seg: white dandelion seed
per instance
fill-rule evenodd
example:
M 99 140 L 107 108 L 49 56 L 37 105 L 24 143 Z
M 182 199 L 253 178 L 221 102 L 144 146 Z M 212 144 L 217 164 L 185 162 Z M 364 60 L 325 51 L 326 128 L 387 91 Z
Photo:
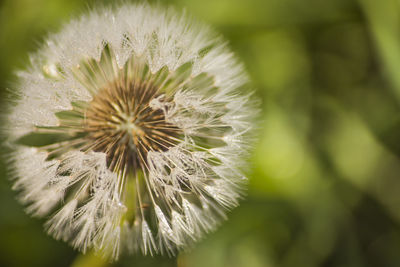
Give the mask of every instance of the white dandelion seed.
M 48 232 L 57 239 L 65 240 L 83 252 L 93 248 L 116 260 L 122 250 L 141 251 L 145 254 L 165 253 L 171 255 L 202 237 L 205 232 L 212 231 L 225 216 L 226 211 L 238 205 L 243 183 L 246 179 L 242 172 L 249 146 L 249 138 L 257 110 L 246 87 L 247 79 L 242 68 L 221 38 L 206 27 L 170 10 L 164 11 L 158 7 L 143 5 L 124 5 L 118 8 L 100 9 L 71 22 L 60 33 L 49 36 L 42 49 L 31 57 L 32 65 L 30 69 L 19 73 L 19 87 L 16 102 L 8 116 L 7 140 L 13 151 L 10 164 L 15 183 L 13 188 L 20 192 L 20 200 L 27 205 L 27 211 L 39 217 L 51 215 L 45 225 Z

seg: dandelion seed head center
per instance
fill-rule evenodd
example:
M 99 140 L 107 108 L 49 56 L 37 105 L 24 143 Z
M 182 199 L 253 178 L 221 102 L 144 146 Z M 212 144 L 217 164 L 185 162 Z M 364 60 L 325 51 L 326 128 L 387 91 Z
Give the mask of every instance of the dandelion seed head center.
M 176 137 L 179 132 L 179 129 L 165 120 L 165 116 L 161 110 L 152 109 L 149 105 L 151 100 L 160 95 L 157 88 L 150 84 L 144 82 L 122 81 L 117 81 L 102 89 L 94 96 L 85 113 L 85 130 L 92 150 L 106 153 L 109 167 L 115 171 L 144 169 L 145 161 L 148 151 L 164 151 L 176 144 Z

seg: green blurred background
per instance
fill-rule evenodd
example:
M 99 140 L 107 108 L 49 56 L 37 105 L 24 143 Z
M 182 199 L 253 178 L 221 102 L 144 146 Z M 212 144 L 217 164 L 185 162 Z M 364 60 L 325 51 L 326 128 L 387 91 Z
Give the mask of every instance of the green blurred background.
M 244 63 L 263 102 L 259 133 L 260 139 L 253 156 L 248 195 L 239 208 L 230 213 L 229 218 L 216 233 L 209 235 L 192 250 L 181 254 L 177 259 L 136 256 L 124 257 L 112 266 L 243 267 L 295 267 L 334 266 L 346 267 L 369 266 L 400 266 L 400 75 L 400 0 L 172 0 L 163 2 L 188 11 L 196 17 L 212 25 L 228 39 L 232 48 Z M 15 78 L 12 72 L 27 66 L 29 52 L 34 52 L 48 32 L 56 31 L 61 24 L 92 6 L 113 1 L 51 0 L 0 0 L 0 87 L 3 98 L 6 87 L 11 89 Z M 91 255 L 83 257 L 63 243 L 48 237 L 42 229 L 43 220 L 30 218 L 16 200 L 2 165 L 0 179 L 0 266 L 106 266 Z

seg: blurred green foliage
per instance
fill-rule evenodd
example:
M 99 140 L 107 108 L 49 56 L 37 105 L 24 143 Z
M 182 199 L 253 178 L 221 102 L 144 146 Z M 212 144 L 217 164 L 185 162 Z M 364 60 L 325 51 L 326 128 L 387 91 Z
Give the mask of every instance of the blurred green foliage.
M 248 195 L 240 207 L 231 212 L 228 221 L 189 251 L 181 254 L 177 259 L 136 256 L 125 257 L 111 266 L 142 266 L 219 267 L 223 266 L 242 267 L 300 267 L 329 266 L 351 267 L 366 266 L 400 266 L 400 112 L 400 0 L 170 0 L 165 2 L 180 9 L 184 8 L 196 17 L 211 24 L 228 39 L 232 48 L 245 64 L 263 103 L 259 129 L 260 139 L 253 156 Z M 113 1 L 52 0 L 0 0 L 0 88 L 4 97 L 6 88 L 13 88 L 13 71 L 26 67 L 29 61 L 28 53 L 35 50 L 49 31 L 56 31 L 62 23 L 93 6 Z M 16 200 L 2 165 L 0 176 L 0 266 L 99 266 L 98 260 L 89 255 L 76 261 L 78 254 L 65 244 L 48 237 L 42 229 L 43 220 L 30 218 Z

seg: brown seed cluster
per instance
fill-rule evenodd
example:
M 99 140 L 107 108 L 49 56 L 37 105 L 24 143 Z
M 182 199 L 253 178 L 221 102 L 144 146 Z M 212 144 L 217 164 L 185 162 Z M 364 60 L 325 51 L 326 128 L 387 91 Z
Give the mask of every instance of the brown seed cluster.
M 89 140 L 90 147 L 86 148 L 94 151 L 106 153 L 109 169 L 115 171 L 135 171 L 139 168 L 146 170 L 146 159 L 148 151 L 163 151 L 176 144 L 177 137 L 180 132 L 179 128 L 167 122 L 163 113 L 161 110 L 152 109 L 149 105 L 150 101 L 159 95 L 158 88 L 149 83 L 115 82 L 100 90 L 90 103 L 85 113 L 85 131 Z

